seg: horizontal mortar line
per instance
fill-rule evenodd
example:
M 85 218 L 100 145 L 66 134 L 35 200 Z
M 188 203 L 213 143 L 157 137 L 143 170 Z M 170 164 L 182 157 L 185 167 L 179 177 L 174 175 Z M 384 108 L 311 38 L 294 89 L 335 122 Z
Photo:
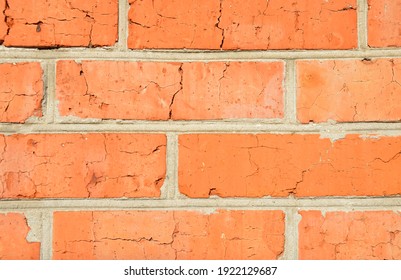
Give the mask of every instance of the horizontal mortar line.
M 401 123 L 343 123 L 331 124 L 327 123 L 319 124 L 290 124 L 266 123 L 254 121 L 242 121 L 238 122 L 228 121 L 207 121 L 203 122 L 199 121 L 138 121 L 133 123 L 117 122 L 119 121 L 108 122 L 106 121 L 102 123 L 69 123 L 47 124 L 33 123 L 35 124 L 0 124 L 0 133 L 68 133 L 104 133 L 108 132 L 165 133 L 169 132 L 182 133 L 281 133 L 318 133 L 349 134 L 353 133 L 366 134 L 401 135 Z
M 301 199 L 289 198 L 256 198 L 252 199 L 246 198 L 225 198 L 193 199 L 164 200 L 158 199 L 56 199 L 34 200 L 4 200 L 0 201 L 0 210 L 48 209 L 61 210 L 79 210 L 102 209 L 108 210 L 145 209 L 186 209 L 191 210 L 212 208 L 213 209 L 223 208 L 238 209 L 275 209 L 286 208 L 313 209 L 319 209 L 323 210 L 333 208 L 340 208 L 344 210 L 364 209 L 401 210 L 401 197 L 393 197 L 355 198 L 357 197 L 343 198 L 333 197 L 331 198 L 305 198 Z
M 208 61 L 231 60 L 261 60 L 270 59 L 274 60 L 281 59 L 321 59 L 364 58 L 395 57 L 401 57 L 401 49 L 378 49 L 356 50 L 287 50 L 247 51 L 221 51 L 199 50 L 129 50 L 123 51 L 115 49 L 92 49 L 82 48 L 42 50 L 36 49 L 0 48 L 0 60 L 35 60 L 58 59 L 71 59 L 80 60 L 84 59 L 97 60 L 129 60 L 152 61 Z

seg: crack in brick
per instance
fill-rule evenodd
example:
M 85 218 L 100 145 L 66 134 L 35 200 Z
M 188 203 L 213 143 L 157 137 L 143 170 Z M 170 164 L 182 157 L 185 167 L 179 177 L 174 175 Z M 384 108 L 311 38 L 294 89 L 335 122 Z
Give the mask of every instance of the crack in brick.
M 169 105 L 169 115 L 168 119 L 171 120 L 173 117 L 173 105 L 176 97 L 178 93 L 182 92 L 183 90 L 183 63 L 181 63 L 179 69 L 178 67 L 178 71 L 180 75 L 180 80 L 179 85 L 180 83 L 180 88 L 174 93 L 171 99 L 171 101 Z
M 221 33 L 222 39 L 219 47 L 222 51 L 224 45 L 225 35 L 225 29 L 220 27 L 220 21 L 222 16 L 223 6 L 223 0 L 220 0 L 219 13 L 219 17 L 217 19 L 217 23 L 215 25 L 220 31 L 221 29 Z

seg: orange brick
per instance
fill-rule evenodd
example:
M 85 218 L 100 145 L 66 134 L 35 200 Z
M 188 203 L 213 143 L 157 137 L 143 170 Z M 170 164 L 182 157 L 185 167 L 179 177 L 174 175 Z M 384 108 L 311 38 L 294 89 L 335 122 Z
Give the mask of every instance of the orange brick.
M 378 59 L 376 60 L 349 60 L 301 61 L 297 61 L 297 82 L 298 86 L 297 99 L 297 106 L 298 120 L 303 123 L 314 122 L 324 122 L 331 119 L 340 122 L 377 121 L 401 121 L 401 59 Z
M 245 1 L 235 0 L 211 0 L 203 1 L 201 6 L 194 0 L 186 1 L 182 0 L 166 1 L 152 1 L 148 0 L 138 1 L 130 0 L 129 25 L 129 47 L 137 49 L 150 48 L 179 49 L 183 48 L 194 49 L 346 49 L 357 48 L 356 0 L 331 0 L 327 1 L 313 0 L 298 1 L 294 0 L 268 0 Z
M 270 135 L 196 134 L 196 135 L 179 135 L 179 164 L 178 168 L 179 182 L 179 188 L 182 194 L 194 198 L 201 198 L 217 195 L 221 197 L 260 197 L 265 196 L 284 197 L 293 194 L 298 197 L 315 196 L 375 196 L 396 195 L 400 194 L 401 177 L 399 176 L 401 137 L 383 137 L 362 139 L 357 135 L 349 135 L 333 143 L 328 139 L 320 139 L 318 135 Z
M 282 88 L 284 71 L 282 62 L 270 62 L 266 63 L 254 62 L 214 62 L 212 63 L 184 63 L 182 68 L 183 70 L 183 90 L 176 95 L 172 107 L 172 119 L 213 119 L 236 118 L 279 118 L 283 117 L 283 90 Z
M 0 0 L 0 44 L 2 44 L 7 33 L 8 29 L 8 27 L 6 23 L 6 18 L 4 13 L 3 13 L 5 6 L 6 8 L 6 4 L 5 0 Z
M 181 70 L 179 63 L 161 63 L 102 61 L 86 61 L 79 63 L 72 61 L 60 61 L 57 65 L 57 96 L 60 101 L 59 108 L 60 114 L 64 116 L 71 115 L 83 118 L 126 119 L 165 120 L 169 118 L 171 104 L 175 94 L 181 90 Z
M 280 211 L 234 211 L 220 210 L 211 214 L 189 211 L 118 211 L 96 212 L 58 212 L 54 213 L 53 259 L 59 259 L 277 259 L 283 251 L 284 241 L 284 213 Z
M 5 27 L 0 27 L 0 40 L 3 36 L 4 46 L 39 47 L 82 46 L 113 46 L 117 39 L 118 11 L 118 0 L 112 0 L 103 1 L 93 0 L 88 0 L 84 1 L 76 0 L 39 0 L 35 1 L 15 0 L 7 0 L 7 5 L 4 12 L 7 23 L 6 33 L 4 33 Z
M 368 43 L 370 47 L 397 47 L 401 46 L 401 23 L 400 19 L 401 9 L 401 0 L 368 0 L 368 4 L 369 8 L 368 13 Z
M 164 135 L 124 134 L 32 134 L 30 135 L 16 135 L 6 136 L 0 135 L 0 151 L 2 151 L 0 158 L 0 198 L 53 198 L 74 197 L 78 198 L 121 197 L 156 197 L 160 195 L 160 189 L 163 183 L 165 175 L 165 163 L 166 139 Z
M 340 259 L 344 260 L 355 259 L 393 259 L 397 260 L 401 259 L 401 216 L 397 213 L 389 211 L 353 212 L 329 212 L 324 215 L 318 211 L 301 211 L 302 219 L 299 225 L 299 259 Z
M 59 110 L 62 116 L 70 115 L 85 118 L 120 119 L 164 120 L 172 119 L 177 120 L 205 119 L 244 118 L 281 118 L 283 114 L 283 64 L 279 62 L 243 62 L 183 63 L 125 62 L 93 61 L 86 61 L 79 63 L 72 61 L 59 61 L 57 69 L 57 96 L 60 101 Z
M 36 242 L 28 242 L 26 238 L 30 229 L 25 218 L 23 214 L 13 213 L 6 214 L 0 214 L 0 260 L 35 260 L 39 259 L 40 255 L 40 243 Z
M 0 122 L 13 122 L 24 123 L 29 117 L 36 116 L 42 116 L 42 111 L 41 104 L 43 97 L 43 91 L 42 70 L 39 63 L 18 63 L 14 64 L 0 64 Z

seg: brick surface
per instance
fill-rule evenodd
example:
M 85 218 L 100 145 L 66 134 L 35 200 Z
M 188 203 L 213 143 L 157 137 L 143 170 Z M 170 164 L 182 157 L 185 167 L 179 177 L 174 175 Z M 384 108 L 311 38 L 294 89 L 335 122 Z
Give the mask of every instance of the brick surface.
M 297 61 L 297 108 L 298 120 L 303 123 L 314 122 L 323 122 L 330 120 L 341 122 L 376 121 L 401 121 L 401 59 L 378 59 L 376 60 L 349 60 Z
M 28 242 L 26 238 L 30 229 L 25 218 L 23 214 L 13 213 L 6 214 L 0 214 L 0 260 L 34 260 L 39 259 L 40 255 L 40 243 L 36 242 Z
M 82 118 L 129 119 L 166 120 L 170 115 L 170 107 L 175 94 L 181 90 L 181 70 L 179 63 L 116 62 L 94 61 L 86 61 L 79 63 L 72 61 L 60 61 L 57 65 L 57 96 L 60 101 L 59 108 L 60 114 L 64 116 L 69 115 L 77 116 Z
M 188 211 L 118 211 L 96 212 L 56 212 L 54 218 L 53 259 L 59 259 L 277 259 L 283 251 L 284 241 L 284 213 L 280 211 L 228 211 L 220 210 L 211 214 Z
M 165 175 L 165 161 L 166 139 L 164 135 L 120 134 L 32 134 L 28 135 L 14 135 L 6 136 L 0 135 L 0 198 L 53 198 L 74 197 L 81 198 L 104 197 L 156 197 L 160 195 L 160 189 L 163 183 Z
M 258 0 L 250 2 L 235 0 L 204 0 L 200 6 L 196 0 L 184 1 L 176 0 L 167 2 L 146 0 L 140 1 L 130 0 L 129 24 L 129 47 L 138 49 L 150 48 L 178 49 L 182 48 L 195 49 L 335 49 L 354 49 L 357 45 L 356 0 L 331 0 L 327 1 L 313 0 L 300 1 L 290 0 L 285 1 L 277 0 Z
M 36 116 L 42 116 L 41 104 L 43 97 L 43 92 L 42 69 L 39 63 L 16 63 L 14 64 L 0 64 L 0 122 L 13 122 L 24 123 L 29 117 Z
M 95 0 L 88 0 L 84 1 L 74 0 L 39 0 L 35 1 L 13 0 L 7 0 L 7 5 L 0 6 L 5 8 L 3 12 L 6 18 L 6 26 L 0 24 L 0 41 L 2 37 L 6 46 L 39 47 L 80 46 L 86 47 L 99 46 L 113 46 L 117 39 L 118 9 L 118 0 L 107 0 L 103 1 Z
M 183 90 L 179 92 L 175 97 L 172 106 L 172 119 L 214 119 L 237 118 L 279 118 L 283 117 L 283 87 L 284 65 L 280 62 L 270 62 L 266 63 L 256 62 L 214 62 L 212 63 L 184 63 L 182 68 L 183 70 Z
M 292 194 L 298 197 L 313 196 L 379 196 L 400 194 L 401 177 L 397 174 L 401 163 L 401 137 L 395 137 L 361 138 L 357 135 L 349 135 L 333 143 L 328 139 L 320 139 L 318 135 L 269 135 L 195 134 L 195 135 L 179 135 L 179 188 L 182 193 L 190 197 L 208 197 L 213 194 L 223 197 L 260 197 L 265 196 L 284 197 Z
M 302 219 L 299 225 L 299 259 L 346 259 L 359 259 L 363 260 L 370 259 L 401 259 L 401 217 L 399 213 L 388 211 L 362 212 L 328 212 L 324 215 L 318 211 L 301 211 Z
M 281 62 L 244 62 L 182 63 L 126 62 L 86 61 L 79 63 L 72 61 L 59 61 L 57 68 L 57 96 L 59 100 L 59 111 L 62 116 L 70 115 L 85 118 L 120 119 L 165 120 L 171 119 L 178 120 L 203 119 L 245 118 L 279 118 L 283 116 L 283 91 L 282 87 L 284 67 Z
M 368 45 L 371 47 L 401 47 L 401 23 L 400 19 L 401 9 L 401 0 L 368 0 Z

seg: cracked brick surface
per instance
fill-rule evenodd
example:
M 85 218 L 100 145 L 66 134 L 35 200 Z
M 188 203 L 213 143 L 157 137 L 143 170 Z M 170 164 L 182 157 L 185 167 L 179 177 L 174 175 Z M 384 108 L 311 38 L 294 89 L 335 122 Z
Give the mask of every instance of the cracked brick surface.
M 375 60 L 335 60 L 313 61 L 297 61 L 297 118 L 301 123 L 316 122 L 323 122 L 330 120 L 341 122 L 376 121 L 401 121 L 401 59 L 377 59 Z
M 117 39 L 118 19 L 118 0 L 108 0 L 104 1 L 96 0 L 89 0 L 85 1 L 75 0 L 39 0 L 35 1 L 13 0 L 1 0 L 0 4 L 4 3 L 1 7 L 5 7 L 3 14 L 5 18 L 6 28 L 3 23 L 0 26 L 0 40 L 6 46 L 35 47 L 52 47 L 75 46 L 89 47 L 114 45 Z
M 184 63 L 182 68 L 183 70 L 183 90 L 176 94 L 172 108 L 172 119 L 213 119 L 236 118 L 279 118 L 283 117 L 283 90 L 282 86 L 284 73 L 284 65 L 280 62 L 271 62 L 267 63 L 255 62 L 213 62 L 209 63 Z
M 220 210 L 211 214 L 189 211 L 123 211 L 91 212 L 55 212 L 54 218 L 53 259 L 59 259 L 277 259 L 284 250 L 284 213 L 280 211 L 236 211 Z
M 166 120 L 170 118 L 170 106 L 176 93 L 181 90 L 181 63 L 116 62 L 94 61 L 84 61 L 80 63 L 72 61 L 60 61 L 57 65 L 57 97 L 60 101 L 59 106 L 60 114 L 64 116 L 69 115 L 77 116 L 82 118 L 127 119 Z
M 196 0 L 186 1 L 182 0 L 168 1 L 154 0 L 130 0 L 129 23 L 129 37 L 128 44 L 130 48 L 140 49 L 145 48 L 178 49 L 182 48 L 195 49 L 349 49 L 356 48 L 357 40 L 356 0 L 330 0 L 326 1 L 314 0 L 299 1 L 293 0 L 261 0 L 251 1 L 229 0 L 213 0 L 203 1 L 201 6 Z
M 0 260 L 35 260 L 39 259 L 40 255 L 40 242 L 28 242 L 26 239 L 30 229 L 27 223 L 27 220 L 23 214 L 15 213 L 9 213 L 7 214 L 0 214 Z
M 59 101 L 59 111 L 62 116 L 75 116 L 83 118 L 159 120 L 223 119 L 228 118 L 283 118 L 283 84 L 284 66 L 282 62 L 236 62 L 186 63 L 123 62 L 95 61 L 84 61 L 80 63 L 72 61 L 60 61 L 57 65 L 57 97 Z
M 128 134 L 102 134 L 40 134 L 0 136 L 0 198 L 69 198 L 134 197 L 156 197 L 160 195 L 160 189 L 163 183 L 165 175 L 166 136 L 162 135 Z
M 349 135 L 332 143 L 329 139 L 322 139 L 317 135 L 272 135 L 195 134 L 195 135 L 179 135 L 179 162 L 178 171 L 180 192 L 187 196 L 195 198 L 216 195 L 223 197 L 260 197 L 264 196 L 283 197 L 294 195 L 298 197 L 315 196 L 372 196 L 395 195 L 401 194 L 400 187 L 401 181 L 398 170 L 401 163 L 401 137 L 361 138 L 357 135 Z
M 42 69 L 39 63 L 17 63 L 13 64 L 0 64 L 0 122 L 8 122 L 23 123 L 30 117 L 35 116 L 42 117 L 42 109 L 41 104 L 43 97 L 43 90 Z
M 368 0 L 368 45 L 371 47 L 401 47 L 401 23 L 400 19 L 401 9 L 401 0 Z
M 397 260 L 401 259 L 401 217 L 398 212 L 384 211 L 348 212 L 328 212 L 324 215 L 319 211 L 300 211 L 302 219 L 299 225 L 299 259 L 340 259 L 344 260 L 355 259 L 367 260 L 368 259 L 392 259 Z

